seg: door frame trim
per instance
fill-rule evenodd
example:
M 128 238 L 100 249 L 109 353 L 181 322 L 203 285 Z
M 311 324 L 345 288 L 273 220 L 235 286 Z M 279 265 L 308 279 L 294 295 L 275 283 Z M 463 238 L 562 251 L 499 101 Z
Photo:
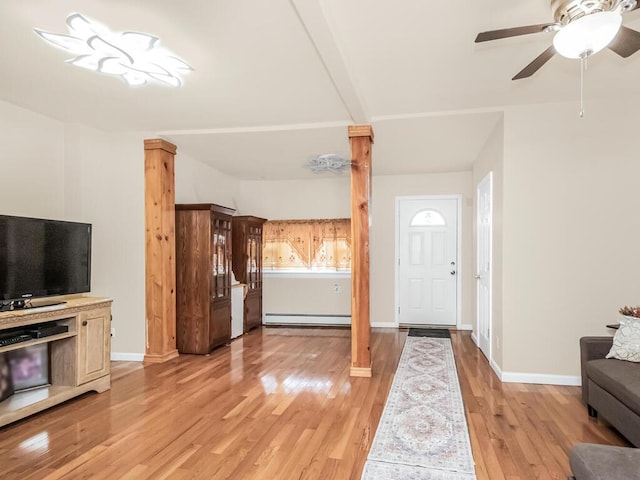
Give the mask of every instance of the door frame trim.
M 493 249 L 494 243 L 493 239 L 494 219 L 494 189 L 493 172 L 491 169 L 477 184 L 475 190 L 476 206 L 474 214 L 475 219 L 474 226 L 476 238 L 475 241 L 475 275 L 479 274 L 479 269 L 478 267 L 479 259 L 478 223 L 479 219 L 478 211 L 479 207 L 479 191 L 482 184 L 486 181 L 488 182 L 491 197 L 490 212 L 489 251 L 489 286 L 490 290 L 489 301 L 489 324 L 488 353 L 487 357 L 491 362 L 493 358 L 493 299 L 494 295 L 493 274 Z M 479 290 L 479 284 L 476 280 L 475 291 L 475 309 L 476 313 L 475 326 L 477 334 L 476 346 L 482 351 L 480 347 L 480 339 L 481 335 L 480 331 Z
M 456 328 L 461 329 L 463 325 L 462 322 L 462 275 L 463 271 L 462 250 L 462 205 L 463 195 L 459 194 L 451 194 L 447 195 L 421 195 L 399 196 L 395 196 L 395 245 L 394 268 L 395 272 L 394 277 L 394 324 L 399 326 L 399 304 L 400 300 L 399 287 L 399 267 L 400 251 L 399 247 L 400 229 L 399 217 L 400 209 L 400 204 L 402 201 L 419 200 L 456 200 L 457 208 L 457 223 L 456 227 L 457 233 L 457 250 L 456 254 L 457 258 L 456 265 L 457 269 L 456 282 Z

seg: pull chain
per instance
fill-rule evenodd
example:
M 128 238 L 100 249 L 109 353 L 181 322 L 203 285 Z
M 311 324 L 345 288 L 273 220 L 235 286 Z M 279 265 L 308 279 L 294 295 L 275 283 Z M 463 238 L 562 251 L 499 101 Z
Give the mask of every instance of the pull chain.
M 584 118 L 584 82 L 585 72 L 587 68 L 587 64 L 588 54 L 584 54 L 580 56 L 581 62 L 580 90 L 580 112 L 579 114 L 580 118 Z

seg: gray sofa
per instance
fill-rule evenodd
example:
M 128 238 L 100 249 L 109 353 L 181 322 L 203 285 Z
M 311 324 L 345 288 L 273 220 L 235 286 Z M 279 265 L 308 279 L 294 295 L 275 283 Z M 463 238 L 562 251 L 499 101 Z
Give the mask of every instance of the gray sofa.
M 600 416 L 614 427 L 630 442 L 636 447 L 640 446 L 640 364 L 631 362 L 605 358 L 612 345 L 612 337 L 584 337 L 580 339 L 582 384 L 582 398 L 588 409 L 589 415 L 593 417 Z
M 636 447 L 640 445 L 640 364 L 631 362 L 605 358 L 612 345 L 613 337 L 584 337 L 580 339 L 582 384 L 582 397 L 590 416 L 595 417 L 600 416 L 612 425 Z M 634 448 L 589 444 L 577 444 L 570 453 L 569 459 L 572 472 L 576 480 L 640 480 L 640 450 Z
M 578 444 L 572 450 L 569 458 L 572 472 L 576 480 L 640 480 L 640 449 L 592 444 Z

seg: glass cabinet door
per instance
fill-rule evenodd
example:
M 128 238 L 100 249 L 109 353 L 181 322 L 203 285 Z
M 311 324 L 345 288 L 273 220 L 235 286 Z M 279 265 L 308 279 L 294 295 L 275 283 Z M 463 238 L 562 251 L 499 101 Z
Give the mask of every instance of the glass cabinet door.
M 261 288 L 261 267 L 262 253 L 261 228 L 250 226 L 248 231 L 247 248 L 247 283 L 249 289 L 254 289 Z
M 229 220 L 216 218 L 213 222 L 212 246 L 213 250 L 213 289 L 214 299 L 226 298 L 230 296 L 230 266 L 231 258 L 230 254 L 231 238 L 231 224 Z

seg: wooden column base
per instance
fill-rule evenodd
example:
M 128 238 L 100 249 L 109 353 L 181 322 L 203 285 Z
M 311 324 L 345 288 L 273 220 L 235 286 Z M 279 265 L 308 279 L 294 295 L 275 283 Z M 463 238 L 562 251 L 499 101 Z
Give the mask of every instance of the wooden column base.
M 158 354 L 146 354 L 143 360 L 143 364 L 147 365 L 148 364 L 152 364 L 163 363 L 178 357 L 179 353 L 177 349 L 176 350 L 168 352 L 162 355 Z
M 367 367 L 359 367 L 351 366 L 350 371 L 350 376 L 353 377 L 358 377 L 371 378 L 372 376 L 372 370 L 371 366 Z

